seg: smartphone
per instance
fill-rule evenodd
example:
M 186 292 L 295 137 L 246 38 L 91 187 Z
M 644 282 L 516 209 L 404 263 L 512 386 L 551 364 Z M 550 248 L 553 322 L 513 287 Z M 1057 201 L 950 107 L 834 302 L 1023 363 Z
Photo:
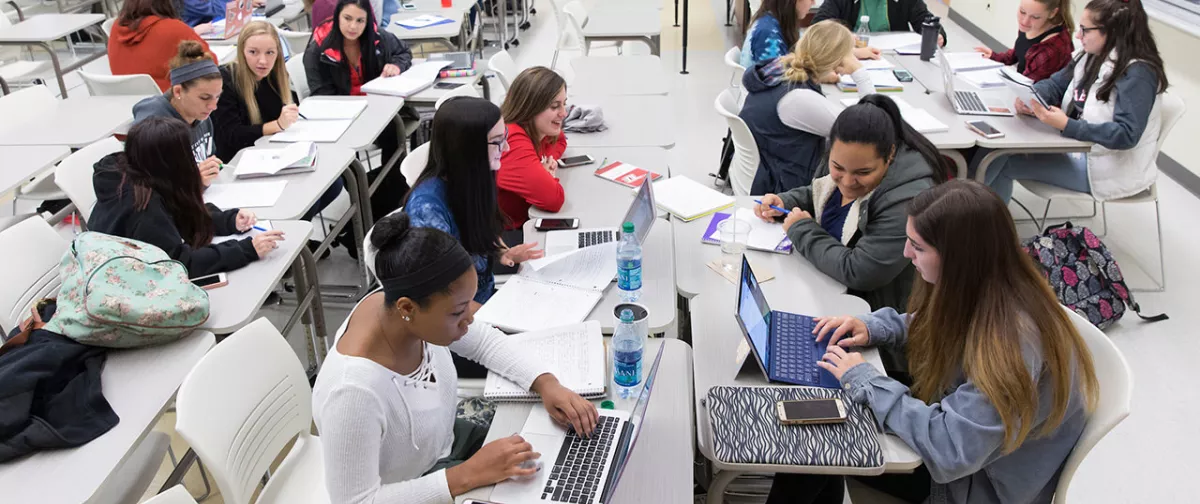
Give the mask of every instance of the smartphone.
M 780 423 L 786 425 L 815 424 L 837 423 L 844 422 L 847 416 L 846 409 L 842 401 L 836 398 L 829 399 L 795 400 L 777 402 L 777 412 Z
M 447 82 L 437 82 L 434 86 L 435 89 L 453 89 L 464 85 L 463 83 Z
M 578 156 L 565 157 L 558 160 L 560 167 L 570 167 L 584 165 L 594 162 L 594 158 L 589 155 L 580 155 Z
M 985 121 L 979 120 L 967 121 L 966 123 L 969 129 L 986 138 L 991 139 L 1004 137 L 1004 134 Z
M 193 284 L 205 290 L 209 290 L 228 285 L 226 273 L 217 273 L 211 275 L 190 279 Z
M 579 219 L 575 218 L 539 218 L 534 220 L 535 229 L 541 231 L 560 230 L 575 229 L 579 227 Z
M 404 10 L 416 10 L 416 5 L 411 3 L 405 3 L 401 5 Z
M 893 69 L 893 73 L 897 80 L 901 82 L 912 82 L 914 78 L 911 73 L 906 70 L 902 69 Z

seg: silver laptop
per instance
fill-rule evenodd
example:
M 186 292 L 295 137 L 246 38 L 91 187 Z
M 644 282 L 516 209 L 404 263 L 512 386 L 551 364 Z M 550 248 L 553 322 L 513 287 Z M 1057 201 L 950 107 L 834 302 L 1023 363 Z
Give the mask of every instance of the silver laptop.
M 954 72 L 943 51 L 938 50 L 936 54 L 943 74 L 944 87 L 945 93 L 953 108 L 959 115 L 1015 116 L 1015 112 L 1011 104 L 1007 104 L 994 94 L 987 94 L 971 90 L 954 90 Z
M 529 480 L 507 480 L 496 485 L 488 501 L 508 504 L 547 503 L 605 504 L 610 503 L 639 435 L 665 345 L 660 346 L 633 411 L 600 410 L 597 430 L 589 439 L 578 436 L 573 429 L 559 426 L 542 407 L 532 409 L 520 434 L 541 456 L 541 470 Z
M 620 240 L 620 227 L 608 227 L 606 228 L 590 228 L 571 230 L 561 230 L 549 231 L 546 236 L 545 253 L 548 256 L 564 253 L 590 246 Z M 646 181 L 639 188 L 628 210 L 621 222 L 633 222 L 638 243 L 644 243 L 650 229 L 657 217 L 653 188 L 653 184 Z

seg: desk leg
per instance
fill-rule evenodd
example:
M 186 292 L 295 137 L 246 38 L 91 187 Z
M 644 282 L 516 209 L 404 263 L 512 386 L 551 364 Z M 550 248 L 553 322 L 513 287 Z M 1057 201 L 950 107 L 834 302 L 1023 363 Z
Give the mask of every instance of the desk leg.
M 722 504 L 724 501 L 724 494 L 729 484 L 736 478 L 742 474 L 735 471 L 724 470 L 722 471 L 717 471 L 712 481 L 709 486 L 706 500 L 707 504 Z
M 480 79 L 482 89 L 483 97 L 484 99 L 489 101 L 491 100 L 490 91 L 490 86 L 488 78 L 486 76 Z
M 652 50 L 652 54 L 659 57 L 661 52 L 660 47 L 660 36 L 653 36 L 647 38 L 647 42 L 650 46 Z M 684 59 L 686 62 L 686 51 L 685 53 Z M 684 66 L 685 73 L 686 71 L 686 63 Z M 685 13 L 686 11 L 686 3 L 685 5 Z M 685 33 L 685 40 L 686 38 L 686 31 Z
M 49 43 L 43 42 L 36 44 L 40 46 L 49 54 L 57 81 L 60 87 L 61 97 L 64 99 L 68 97 L 67 90 L 63 76 L 63 71 L 57 55 Z
M 300 256 L 293 266 L 293 277 L 296 287 L 297 310 L 287 324 L 288 330 L 293 325 L 297 315 L 310 332 L 312 346 L 315 350 L 314 367 L 318 369 L 323 362 L 328 348 L 327 333 L 325 328 L 323 307 L 319 292 L 315 258 L 305 246 L 301 251 Z
M 1083 153 L 1090 152 L 1090 147 L 1085 148 L 1080 147 L 1076 148 L 1031 148 L 1009 149 L 998 149 L 988 152 L 981 160 L 980 164 L 977 168 L 974 180 L 984 183 L 986 178 L 986 174 L 988 169 L 993 162 L 1000 157 L 1008 155 L 1027 154 L 1060 154 Z
M 0 76 L 0 92 L 2 92 L 2 95 L 7 95 L 11 93 L 8 83 Z M 486 84 L 486 78 L 485 80 L 485 86 Z
M 948 149 L 940 151 L 941 154 L 951 159 L 956 164 L 956 177 L 965 180 L 968 178 L 968 163 L 967 161 L 960 151 L 953 149 Z
M 199 460 L 193 449 L 189 448 L 176 464 L 174 469 L 167 478 L 161 487 L 158 493 L 162 493 L 171 488 L 182 483 L 184 477 L 192 464 Z

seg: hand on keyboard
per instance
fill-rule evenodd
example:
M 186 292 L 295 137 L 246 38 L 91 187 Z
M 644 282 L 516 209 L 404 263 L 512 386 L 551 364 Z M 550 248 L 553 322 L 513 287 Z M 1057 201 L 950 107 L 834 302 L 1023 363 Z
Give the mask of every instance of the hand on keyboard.
M 571 426 L 585 438 L 590 437 L 596 428 L 599 415 L 594 405 L 571 390 L 561 385 L 552 374 L 546 373 L 539 376 L 532 385 L 531 389 L 540 395 L 547 411 L 553 419 L 561 424 Z
M 843 375 L 852 368 L 860 364 L 865 363 L 865 360 L 859 352 L 848 352 L 837 346 L 829 346 L 827 352 L 817 364 L 820 367 L 828 371 L 836 378 L 841 381 Z
M 525 464 L 531 461 L 535 463 L 542 455 L 532 451 L 532 445 L 518 435 L 514 435 L 499 439 L 485 445 L 465 462 L 457 466 L 447 469 L 446 476 L 452 495 L 458 495 L 479 487 L 494 484 L 512 477 L 525 478 L 533 476 L 538 470 L 536 465 L 530 467 Z
M 869 336 L 867 327 L 864 321 L 852 316 L 837 316 L 835 317 L 819 317 L 815 319 L 816 325 L 813 331 L 816 336 L 816 341 L 819 342 L 829 337 L 828 345 L 844 347 L 861 347 L 869 345 Z

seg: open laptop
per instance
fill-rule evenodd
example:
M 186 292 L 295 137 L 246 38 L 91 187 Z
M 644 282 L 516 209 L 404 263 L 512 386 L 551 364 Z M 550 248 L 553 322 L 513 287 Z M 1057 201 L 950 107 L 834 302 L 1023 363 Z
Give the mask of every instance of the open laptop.
M 263 7 L 255 9 L 254 15 L 258 16 L 269 17 L 274 15 L 285 8 L 284 0 L 266 0 L 266 1 Z
M 1005 103 L 993 93 L 984 93 L 972 90 L 954 90 L 954 71 L 951 66 L 943 51 L 938 50 L 936 54 L 943 76 L 945 94 L 956 112 L 961 115 L 1012 116 L 1016 115 L 1012 105 Z
M 561 230 L 549 231 L 546 236 L 545 251 L 547 256 L 568 252 L 589 246 L 620 240 L 620 227 L 609 227 L 607 228 L 591 228 L 571 230 Z M 639 188 L 624 217 L 621 222 L 632 222 L 639 243 L 643 243 L 657 217 L 657 212 L 652 183 L 643 183 Z
M 768 380 L 799 385 L 829 388 L 840 388 L 840 382 L 831 374 L 815 364 L 826 353 L 827 339 L 819 343 L 812 332 L 815 326 L 814 318 L 807 316 L 771 310 L 747 260 L 743 255 L 735 315 L 751 350 L 751 354 Z
M 224 19 L 213 23 L 214 29 L 201 37 L 207 40 L 226 40 L 238 36 L 246 23 L 250 20 L 253 7 L 253 0 L 232 0 L 226 4 L 226 13 Z
M 604 504 L 610 503 L 640 433 L 665 345 L 661 345 L 648 373 L 636 404 L 631 412 L 600 409 L 597 430 L 589 439 L 578 436 L 572 428 L 559 426 L 542 407 L 532 409 L 520 434 L 541 455 L 542 469 L 529 480 L 507 480 L 496 485 L 489 500 L 506 504 L 543 503 Z

